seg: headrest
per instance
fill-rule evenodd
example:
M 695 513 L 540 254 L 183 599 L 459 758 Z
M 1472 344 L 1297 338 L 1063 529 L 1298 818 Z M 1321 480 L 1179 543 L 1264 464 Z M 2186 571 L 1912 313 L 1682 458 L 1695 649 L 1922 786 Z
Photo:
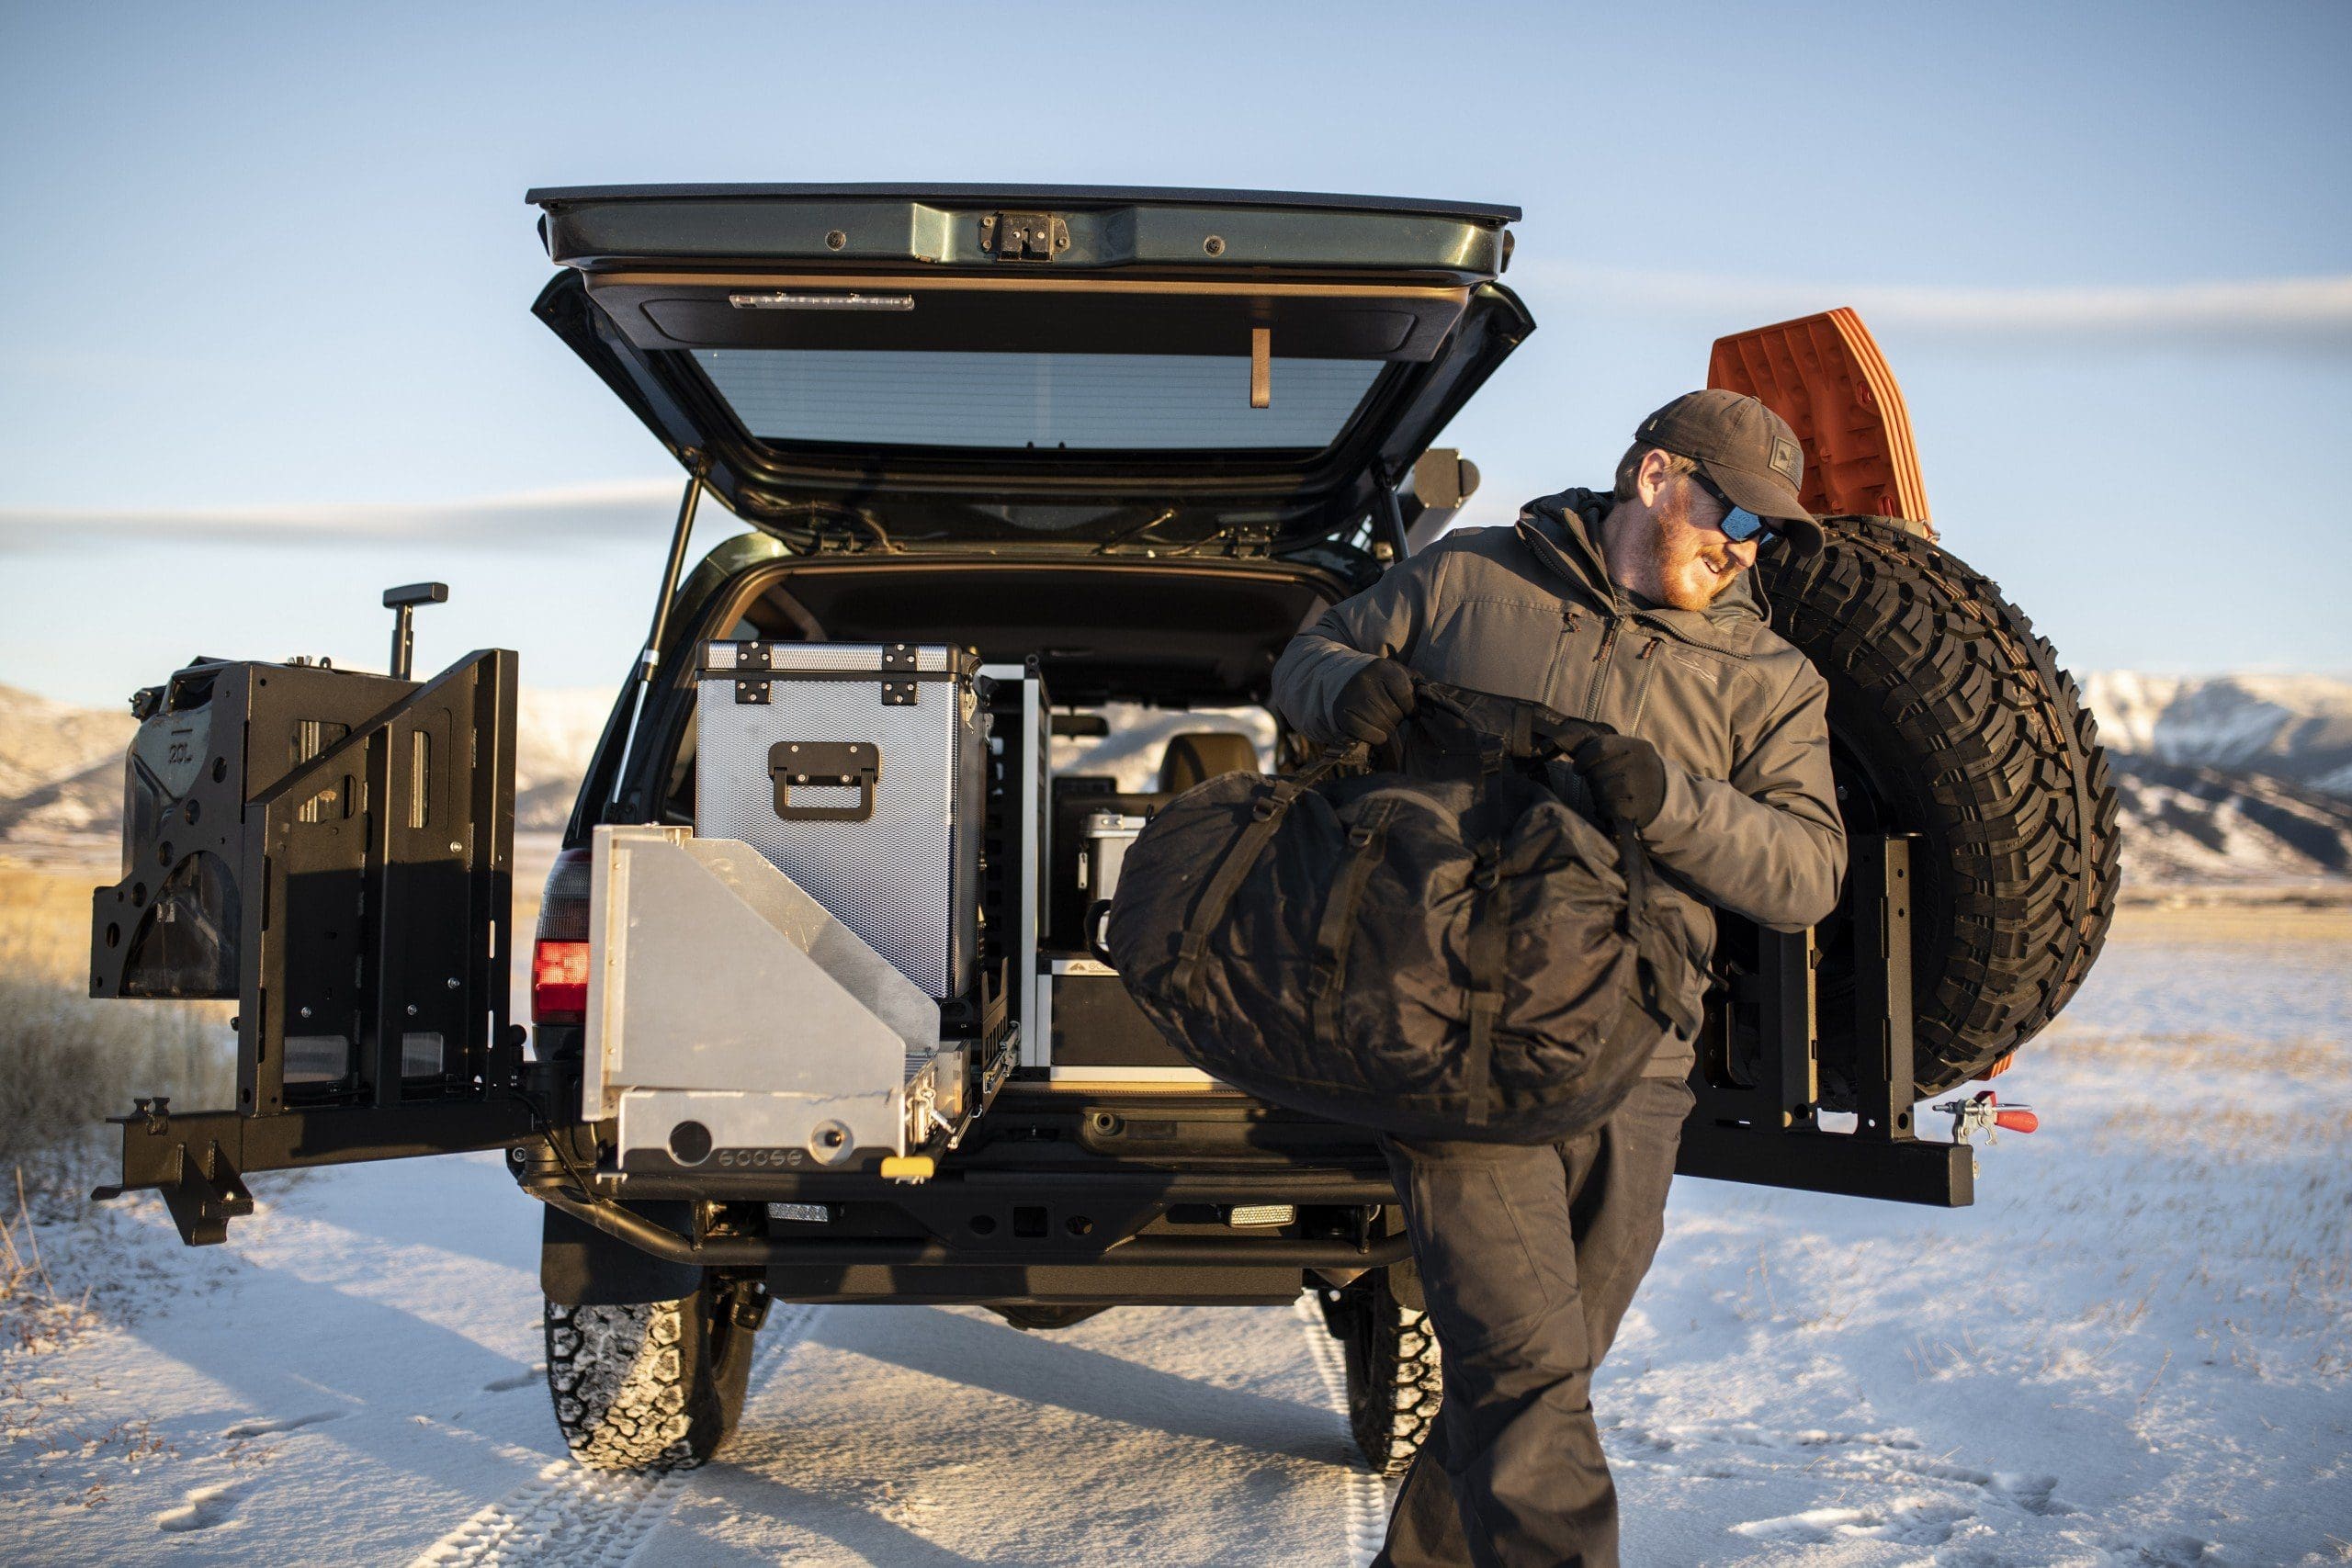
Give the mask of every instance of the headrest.
M 1231 732 L 1179 732 L 1166 742 L 1159 774 L 1159 790 L 1172 794 L 1188 790 L 1210 779 L 1232 773 L 1256 773 L 1261 767 L 1255 745 L 1248 736 Z

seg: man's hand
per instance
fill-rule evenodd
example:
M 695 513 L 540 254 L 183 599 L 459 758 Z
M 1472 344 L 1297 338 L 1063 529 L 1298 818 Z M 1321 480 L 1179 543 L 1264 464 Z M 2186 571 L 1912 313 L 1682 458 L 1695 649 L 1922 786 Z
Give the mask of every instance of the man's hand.
M 1350 739 L 1375 746 L 1388 739 L 1403 718 L 1414 710 L 1415 696 L 1410 671 L 1396 660 L 1377 657 L 1350 678 L 1334 701 L 1332 716 L 1335 726 Z
M 1638 737 L 1614 734 L 1596 736 L 1577 746 L 1570 761 L 1590 788 L 1598 805 L 1612 822 L 1628 823 L 1638 829 L 1648 828 L 1663 808 L 1667 781 L 1664 761 L 1653 744 Z

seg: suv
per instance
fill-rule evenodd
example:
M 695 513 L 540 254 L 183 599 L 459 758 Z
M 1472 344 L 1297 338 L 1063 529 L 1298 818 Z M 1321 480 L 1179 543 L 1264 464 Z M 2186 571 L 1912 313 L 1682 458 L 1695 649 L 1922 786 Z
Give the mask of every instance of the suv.
M 1274 1303 L 1314 1290 L 1346 1351 L 1351 1424 L 1370 1463 L 1393 1474 L 1408 1461 L 1438 1404 L 1437 1357 L 1385 1164 L 1367 1133 L 1272 1109 L 1187 1068 L 1147 1027 L 1084 930 L 1132 824 L 1204 776 L 1296 760 L 1264 697 L 1289 637 L 1443 529 L 1477 481 L 1474 467 L 1431 442 L 1535 323 L 1504 285 L 1514 208 L 1218 190 L 711 185 L 533 191 L 555 275 L 534 311 L 653 433 L 688 476 L 650 635 L 594 754 L 542 899 L 530 968 L 534 1032 L 508 1022 L 515 660 L 480 652 L 428 682 L 409 678 L 408 615 L 437 584 L 388 593 L 400 616 L 389 676 L 295 664 L 200 662 L 133 699 L 142 723 L 128 765 L 125 877 L 94 900 L 93 994 L 238 998 L 239 1105 L 191 1115 L 149 1100 L 125 1118 L 122 1190 L 159 1189 L 187 1242 L 219 1242 L 253 1171 L 497 1147 L 545 1213 L 548 1370 L 559 1424 L 582 1461 L 623 1469 L 698 1464 L 718 1449 L 741 1411 L 753 1337 L 770 1301 L 981 1303 L 1023 1329 L 1055 1329 L 1121 1303 Z M 2114 802 L 2089 714 L 2025 618 L 1934 541 L 1895 386 L 1848 311 L 1721 342 L 1711 379 L 1765 396 L 1806 441 L 1811 506 L 1838 515 L 1821 557 L 1762 569 L 1777 622 L 1824 669 L 1854 868 L 1841 909 L 1817 931 L 1786 937 L 1728 921 L 1680 1167 L 1686 1173 L 1944 1205 L 1970 1201 L 1971 1151 L 1914 1137 L 1914 1101 L 1997 1068 L 2073 994 L 2102 942 L 2115 892 Z M 814 646 L 912 692 L 920 650 L 937 650 L 988 720 L 968 906 L 973 963 L 878 1093 L 882 1134 L 828 1120 L 801 1145 L 719 1148 L 690 1120 L 642 1146 L 620 1134 L 621 1024 L 702 1040 L 721 1012 L 758 1035 L 814 1004 L 749 954 L 805 916 L 797 951 L 816 955 L 835 917 L 756 859 L 695 834 L 711 659 L 777 672 Z M 650 922 L 633 856 L 700 855 L 738 894 Z M 686 570 L 688 532 L 706 495 L 752 526 Z M 864 853 L 910 874 L 943 852 L 876 836 Z M 863 787 L 849 747 L 819 784 Z M 1055 764 L 1055 740 L 1094 742 L 1093 761 Z M 849 1071 L 822 1048 L 803 1053 L 818 1077 Z

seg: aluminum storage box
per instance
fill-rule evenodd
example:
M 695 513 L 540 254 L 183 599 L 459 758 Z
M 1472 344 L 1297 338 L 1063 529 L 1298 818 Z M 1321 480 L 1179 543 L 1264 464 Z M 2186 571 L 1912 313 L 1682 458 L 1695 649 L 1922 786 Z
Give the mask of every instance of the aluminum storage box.
M 930 995 L 946 1000 L 967 991 L 977 954 L 979 850 L 985 799 L 989 718 L 980 696 L 976 661 L 957 649 L 934 645 L 745 642 L 705 643 L 699 661 L 695 829 L 699 835 L 745 841 Z
M 1089 903 L 1114 898 L 1125 856 L 1150 818 L 1113 809 L 1089 813 L 1083 824 L 1078 873 L 1080 887 Z

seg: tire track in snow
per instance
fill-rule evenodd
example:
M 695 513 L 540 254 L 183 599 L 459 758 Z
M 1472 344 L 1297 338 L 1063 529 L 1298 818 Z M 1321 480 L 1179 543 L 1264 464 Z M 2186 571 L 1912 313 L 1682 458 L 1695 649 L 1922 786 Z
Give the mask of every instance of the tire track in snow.
M 1359 1461 L 1350 1462 L 1343 1472 L 1345 1528 L 1350 1568 L 1367 1568 L 1385 1543 L 1388 1514 L 1388 1494 L 1384 1480 Z M 1344 1350 L 1327 1327 L 1316 1295 L 1310 1292 L 1296 1298 L 1294 1310 L 1301 1324 L 1313 1359 L 1340 1417 L 1343 1438 L 1352 1452 L 1353 1438 L 1349 1428 Z
M 696 1471 L 642 1475 L 590 1470 L 568 1457 L 549 1462 L 531 1481 L 481 1509 L 413 1560 L 411 1568 L 482 1568 L 545 1562 L 592 1568 L 619 1568 L 668 1517 L 693 1484 Z M 757 1393 L 786 1354 L 812 1327 L 824 1308 L 803 1303 L 776 1303 L 759 1338 L 745 1403 Z

